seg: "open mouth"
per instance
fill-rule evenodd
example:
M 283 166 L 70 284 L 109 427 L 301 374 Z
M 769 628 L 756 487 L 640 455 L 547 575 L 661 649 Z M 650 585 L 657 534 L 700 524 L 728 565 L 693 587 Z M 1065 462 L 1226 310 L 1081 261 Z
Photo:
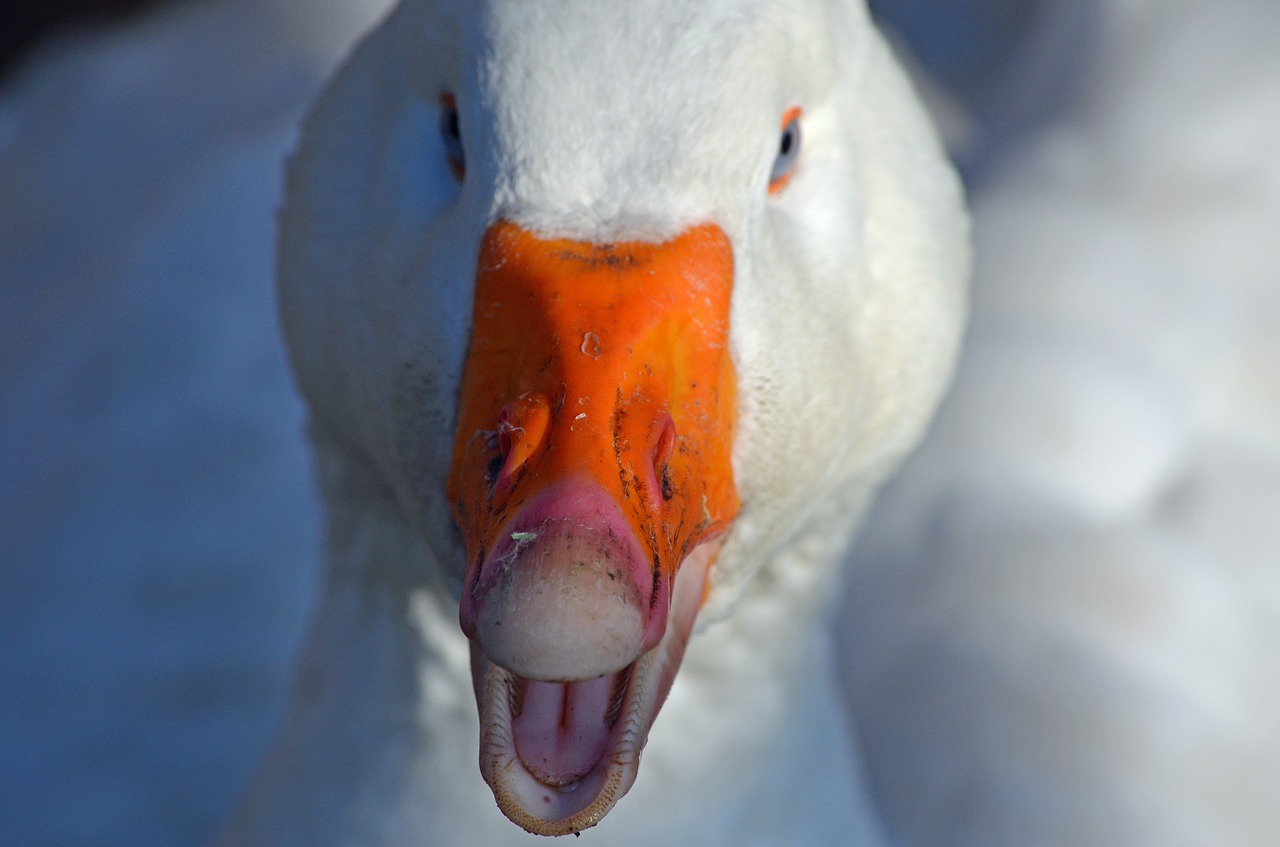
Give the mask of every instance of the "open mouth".
M 683 563 L 675 581 L 672 606 L 660 643 L 621 671 L 593 679 L 568 682 L 547 682 L 526 679 L 491 662 L 473 640 L 472 665 L 481 722 L 480 768 L 504 814 L 526 830 L 539 835 L 562 835 L 581 831 L 598 823 L 634 782 L 648 733 L 677 673 L 700 604 L 707 571 L 720 543 L 713 541 L 700 544 Z
M 731 464 L 737 393 L 727 337 L 734 254 L 724 230 L 711 223 L 691 227 L 668 241 L 601 243 L 544 237 L 512 221 L 498 219 L 487 228 L 478 259 L 471 334 L 462 376 L 453 460 L 446 492 L 466 543 L 468 567 L 459 606 L 459 624 L 472 643 L 472 670 L 481 722 L 480 767 L 503 813 L 530 832 L 547 835 L 577 832 L 596 824 L 632 785 L 649 731 L 679 667 L 701 601 L 710 563 L 740 507 Z

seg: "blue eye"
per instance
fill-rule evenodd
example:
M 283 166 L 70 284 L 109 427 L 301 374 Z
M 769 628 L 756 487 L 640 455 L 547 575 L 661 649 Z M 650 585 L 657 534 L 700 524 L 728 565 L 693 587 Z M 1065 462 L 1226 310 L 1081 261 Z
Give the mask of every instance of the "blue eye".
M 461 134 L 459 118 L 454 95 L 447 92 L 441 95 L 442 108 L 440 118 L 440 130 L 446 153 L 450 167 L 456 177 L 461 180 L 465 173 L 465 159 Z
M 775 193 L 785 186 L 798 160 L 801 147 L 800 108 L 791 108 L 784 116 L 778 147 L 778 151 L 771 170 L 769 188 L 769 194 Z

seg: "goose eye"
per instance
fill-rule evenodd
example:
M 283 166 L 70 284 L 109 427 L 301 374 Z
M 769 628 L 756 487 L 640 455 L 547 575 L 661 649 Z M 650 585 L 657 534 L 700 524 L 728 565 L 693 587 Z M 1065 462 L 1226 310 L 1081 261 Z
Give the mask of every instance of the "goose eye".
M 800 112 L 799 108 L 793 108 L 784 115 L 782 128 L 779 140 L 778 151 L 771 170 L 769 188 L 769 194 L 776 193 L 785 186 L 799 157 L 801 145 Z
M 465 172 L 465 161 L 458 114 L 455 97 L 450 93 L 443 93 L 441 97 L 442 108 L 440 118 L 440 130 L 451 170 L 460 181 L 463 177 Z

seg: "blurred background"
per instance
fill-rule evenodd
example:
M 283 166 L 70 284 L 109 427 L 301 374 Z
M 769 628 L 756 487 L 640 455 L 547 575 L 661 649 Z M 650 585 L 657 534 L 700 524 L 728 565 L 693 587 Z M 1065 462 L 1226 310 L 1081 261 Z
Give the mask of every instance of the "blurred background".
M 972 338 L 953 393 L 930 438 L 872 514 L 857 553 L 841 635 L 870 783 L 893 838 L 904 844 L 1276 845 L 1280 837 L 1280 317 L 1280 5 L 1271 0 L 872 0 L 914 70 L 971 189 L 978 256 Z M 383 14 L 390 0 L 185 0 L 42 2 L 11 0 L 0 8 L 0 846 L 200 845 L 233 804 L 282 715 L 291 658 L 305 631 L 318 573 L 318 517 L 297 401 L 276 333 L 271 265 L 280 165 L 306 104 L 351 43 Z

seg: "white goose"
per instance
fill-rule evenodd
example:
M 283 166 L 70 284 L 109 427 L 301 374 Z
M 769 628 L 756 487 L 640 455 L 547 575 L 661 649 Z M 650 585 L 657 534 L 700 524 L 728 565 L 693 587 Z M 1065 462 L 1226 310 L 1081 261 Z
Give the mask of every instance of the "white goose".
M 986 182 L 976 196 L 981 282 L 967 365 L 931 441 L 867 520 L 851 628 L 850 690 L 877 810 L 896 844 L 1274 846 L 1279 831 L 1276 639 L 1280 405 L 1276 401 L 1277 136 L 1280 72 L 1273 44 L 1280 10 L 1271 0 L 1111 0 L 1098 41 L 1096 79 L 1081 110 Z M 7 361 L 0 412 L 0 674 L 6 694 L 0 698 L 0 842 L 18 844 L 196 843 L 227 803 L 274 702 L 271 692 L 303 602 L 312 502 L 267 294 L 278 161 L 310 79 L 382 0 L 209 0 L 45 52 L 0 91 L 0 322 Z M 635 789 L 590 837 L 604 836 L 643 796 L 687 678 L 659 719 Z M 842 786 L 814 781 L 803 799 L 819 807 Z M 412 843 L 447 840 L 448 833 L 424 820 Z
M 326 590 L 283 735 L 222 844 L 508 844 L 539 834 L 575 833 L 597 824 L 610 844 L 875 843 L 876 825 L 859 800 L 851 741 L 831 680 L 824 614 L 836 592 L 839 560 L 874 489 L 918 439 L 949 378 L 963 320 L 969 248 L 960 191 L 927 119 L 861 3 L 758 0 L 445 4 L 408 0 L 359 48 L 314 108 L 291 166 L 281 239 L 281 304 L 293 366 L 307 401 L 329 523 Z

